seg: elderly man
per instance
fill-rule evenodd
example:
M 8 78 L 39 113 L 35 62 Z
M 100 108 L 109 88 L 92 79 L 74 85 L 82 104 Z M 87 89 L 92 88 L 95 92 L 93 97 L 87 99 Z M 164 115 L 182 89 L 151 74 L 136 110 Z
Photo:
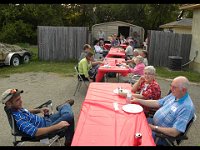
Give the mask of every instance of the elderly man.
M 74 131 L 74 116 L 71 107 L 74 103 L 74 100 L 71 99 L 66 101 L 64 104 L 57 106 L 57 108 L 58 112 L 47 117 L 42 117 L 38 115 L 35 114 L 38 113 L 43 113 L 49 110 L 47 109 L 49 108 L 35 109 L 29 110 L 23 108 L 22 103 L 22 99 L 20 94 L 24 92 L 16 89 L 7 89 L 2 95 L 2 104 L 6 104 L 6 107 L 10 108 L 17 125 L 18 129 L 24 133 L 25 133 L 31 137 L 36 137 L 42 135 L 47 134 L 60 129 L 66 126 L 68 127 L 66 132 L 65 135 L 65 146 L 70 146 L 73 137 Z
M 189 82 L 187 78 L 183 76 L 179 76 L 175 78 L 174 79 L 171 84 L 171 94 L 168 95 L 161 99 L 157 100 L 144 100 L 136 98 L 132 99 L 131 102 L 134 103 L 138 103 L 144 106 L 150 107 L 153 108 L 159 108 L 154 115 L 153 118 L 148 118 L 148 121 L 151 128 L 154 131 L 160 132 L 170 136 L 175 137 L 179 135 L 180 133 L 184 133 L 186 129 L 186 127 L 189 121 L 193 118 L 195 111 L 195 109 L 192 101 L 189 95 L 188 90 L 189 86 Z M 158 143 L 160 145 L 166 145 L 166 143 L 165 142 L 160 140 Z M 153 132 L 153 136 L 155 139 L 155 132 Z

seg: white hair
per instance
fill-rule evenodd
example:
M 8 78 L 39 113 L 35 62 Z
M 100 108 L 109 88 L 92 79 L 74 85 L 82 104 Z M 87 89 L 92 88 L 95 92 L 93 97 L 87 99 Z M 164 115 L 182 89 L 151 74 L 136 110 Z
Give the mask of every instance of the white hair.
M 146 70 L 148 70 L 150 73 L 155 75 L 156 71 L 155 67 L 153 66 L 147 66 L 143 69 Z
M 139 56 L 135 56 L 137 57 L 135 58 L 141 62 L 143 62 L 144 58 L 142 56 L 138 55 Z

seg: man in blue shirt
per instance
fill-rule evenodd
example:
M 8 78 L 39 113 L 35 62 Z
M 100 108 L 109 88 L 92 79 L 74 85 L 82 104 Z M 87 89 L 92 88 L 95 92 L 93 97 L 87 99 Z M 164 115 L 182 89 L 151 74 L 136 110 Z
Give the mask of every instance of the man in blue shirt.
M 174 137 L 178 136 L 180 133 L 184 133 L 186 129 L 186 127 L 189 121 L 194 117 L 195 109 L 192 101 L 188 93 L 189 84 L 189 80 L 185 77 L 184 76 L 175 77 L 171 84 L 171 93 L 163 98 L 158 100 L 144 100 L 135 98 L 131 101 L 134 103 L 138 103 L 145 106 L 153 108 L 159 108 L 154 115 L 153 118 L 148 118 L 148 121 L 151 128 L 153 132 L 153 136 L 155 140 L 155 133 L 154 131 L 160 132 L 167 135 Z M 167 144 L 162 142 L 161 140 L 157 142 L 160 144 L 164 145 Z
M 65 145 L 68 146 L 70 145 L 73 137 L 74 131 L 74 116 L 71 107 L 74 103 L 74 100 L 71 99 L 66 101 L 64 104 L 57 107 L 58 112 L 48 117 L 42 117 L 38 115 L 35 114 L 38 113 L 44 113 L 49 110 L 47 109 L 49 108 L 33 109 L 28 111 L 28 110 L 23 108 L 22 104 L 22 100 L 20 94 L 24 92 L 16 89 L 8 89 L 3 93 L 1 97 L 2 103 L 6 105 L 7 107 L 11 109 L 12 113 L 17 125 L 18 129 L 31 137 L 43 135 L 60 129 L 66 126 L 68 127 L 65 136 Z

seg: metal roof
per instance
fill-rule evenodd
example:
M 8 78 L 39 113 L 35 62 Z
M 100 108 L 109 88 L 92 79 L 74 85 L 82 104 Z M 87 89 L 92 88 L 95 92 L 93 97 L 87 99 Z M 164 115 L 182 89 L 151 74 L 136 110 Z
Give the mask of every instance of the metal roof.
M 181 19 L 182 20 L 172 22 L 158 26 L 161 28 L 170 28 L 174 27 L 181 28 L 192 28 L 192 18 L 185 18 Z
M 113 23 L 117 23 L 115 24 L 119 23 L 126 24 L 128 26 L 134 26 L 143 28 L 143 27 L 132 24 L 126 22 L 120 21 L 113 21 L 109 22 L 105 22 L 97 24 L 94 24 L 92 27 L 92 28 L 96 26 L 108 24 Z
M 190 10 L 198 8 L 200 8 L 200 4 L 184 4 L 179 7 L 179 9 L 185 10 L 183 9 L 187 10 Z

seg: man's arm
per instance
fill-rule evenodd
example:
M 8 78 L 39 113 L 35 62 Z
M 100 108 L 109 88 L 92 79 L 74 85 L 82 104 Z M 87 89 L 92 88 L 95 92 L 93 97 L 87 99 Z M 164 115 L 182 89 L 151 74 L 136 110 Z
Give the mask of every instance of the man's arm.
M 159 108 L 160 107 L 158 101 L 159 100 L 146 100 L 135 98 L 134 97 L 131 101 L 131 103 L 137 103 L 142 105 L 145 106 L 152 108 Z
M 174 128 L 165 127 L 157 126 L 150 124 L 149 125 L 152 130 L 156 132 L 160 132 L 166 135 L 174 137 L 178 136 L 180 133 L 179 131 Z
M 45 107 L 36 109 L 34 108 L 35 109 L 30 109 L 29 112 L 35 114 L 40 113 L 49 112 L 49 108 Z
M 30 109 L 29 112 L 34 114 L 41 113 L 41 109 Z
M 69 123 L 65 121 L 63 121 L 59 122 L 59 123 L 48 127 L 38 128 L 37 132 L 36 132 L 35 136 L 38 136 L 50 133 L 51 132 L 58 130 L 66 126 L 67 126 L 71 125 Z

